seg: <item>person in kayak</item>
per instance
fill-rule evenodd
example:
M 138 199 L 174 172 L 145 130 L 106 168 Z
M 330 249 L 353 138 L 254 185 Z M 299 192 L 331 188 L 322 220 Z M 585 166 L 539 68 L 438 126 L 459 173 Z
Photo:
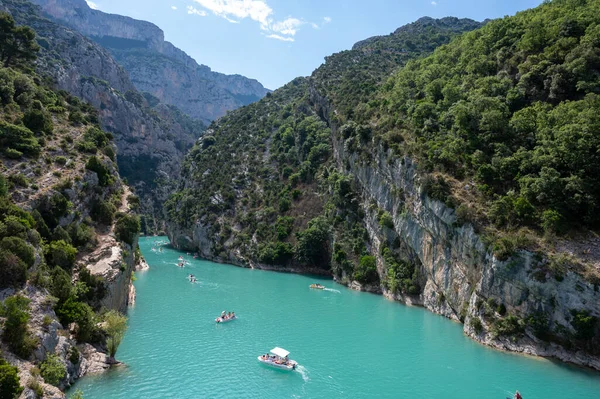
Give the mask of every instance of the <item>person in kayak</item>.
M 518 390 L 517 390 L 514 396 L 514 399 L 523 399 L 522 396 Z

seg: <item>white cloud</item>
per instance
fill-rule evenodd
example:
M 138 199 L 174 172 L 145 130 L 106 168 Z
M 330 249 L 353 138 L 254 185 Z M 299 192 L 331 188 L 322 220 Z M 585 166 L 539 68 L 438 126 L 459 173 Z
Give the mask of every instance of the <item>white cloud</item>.
M 223 17 L 231 21 L 231 17 L 242 19 L 249 18 L 258 22 L 261 26 L 261 28 L 268 28 L 270 22 L 269 18 L 273 11 L 265 2 L 258 0 L 193 0 L 203 7 L 211 11 L 216 15 Z
M 275 34 L 265 36 L 268 38 L 279 40 L 282 41 L 293 42 L 296 40 L 292 37 L 285 37 Z
M 431 5 L 435 7 L 435 5 L 436 7 L 438 3 L 436 1 L 432 1 L 431 4 Z
M 317 29 L 319 29 L 319 25 L 315 23 L 311 23 L 312 28 Z
M 330 23 L 332 20 L 332 18 L 331 17 L 327 17 L 327 16 L 323 18 L 325 24 L 326 23 Z
M 268 5 L 266 0 L 193 0 L 193 1 L 214 14 L 223 18 L 232 23 L 238 23 L 242 20 L 248 18 L 258 23 L 261 30 L 266 32 L 266 37 L 278 40 L 292 42 L 294 41 L 293 37 L 306 22 L 291 16 L 281 21 L 275 21 L 273 17 L 274 13 L 273 9 Z M 310 23 L 313 28 L 318 29 L 318 24 Z M 194 9 L 190 5 L 187 10 Z
M 288 17 L 286 20 L 272 24 L 271 29 L 272 31 L 280 33 L 284 35 L 294 36 L 300 26 L 305 23 L 295 18 Z
M 206 16 L 207 14 L 205 11 L 196 9 L 192 6 L 188 6 L 187 9 L 187 14 L 193 14 L 201 16 Z
M 173 10 L 177 10 L 177 7 L 175 6 L 171 6 L 172 11 Z
M 87 5 L 92 9 L 97 10 L 99 10 L 99 7 L 94 2 L 87 0 L 86 1 Z

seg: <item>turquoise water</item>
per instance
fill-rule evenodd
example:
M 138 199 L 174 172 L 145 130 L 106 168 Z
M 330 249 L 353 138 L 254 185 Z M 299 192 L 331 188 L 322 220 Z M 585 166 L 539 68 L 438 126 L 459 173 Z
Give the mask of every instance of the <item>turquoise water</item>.
M 104 375 L 83 378 L 76 387 L 83 390 L 86 399 L 146 398 L 426 398 L 463 399 L 467 398 L 504 399 L 517 389 L 528 399 L 600 398 L 600 374 L 546 360 L 499 352 L 480 345 L 464 336 L 460 325 L 422 309 L 394 303 L 379 296 L 351 291 L 329 281 L 306 276 L 251 270 L 187 258 L 191 263 L 182 269 L 175 266 L 180 252 L 165 248 L 162 254 L 151 251 L 155 238 L 142 238 L 139 245 L 152 269 L 137 274 L 137 304 L 130 310 L 129 329 L 116 357 L 128 365 Z M 257 356 L 276 346 L 284 347 L 301 366 L 299 372 L 285 372 L 268 368 L 258 363 Z M 235 311 L 240 319 L 219 326 L 213 321 L 223 310 Z M 310 290 L 307 286 L 317 280 L 333 290 L 329 291 Z M 192 272 L 201 282 L 193 285 L 185 277 Z

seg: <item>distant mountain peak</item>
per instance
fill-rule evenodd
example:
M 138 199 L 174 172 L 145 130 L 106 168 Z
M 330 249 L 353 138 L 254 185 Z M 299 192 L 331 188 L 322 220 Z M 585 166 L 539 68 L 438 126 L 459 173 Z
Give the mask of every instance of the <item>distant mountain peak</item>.
M 241 75 L 227 75 L 212 71 L 210 67 L 198 63 L 183 51 L 164 39 L 164 33 L 159 27 L 152 23 L 124 16 L 91 9 L 85 0 L 31 0 L 41 7 L 53 19 L 91 38 L 111 52 L 113 56 L 129 73 L 131 80 L 138 90 L 151 93 L 164 103 L 174 105 L 193 118 L 208 123 L 232 110 L 260 99 L 270 91 L 256 80 L 247 78 Z

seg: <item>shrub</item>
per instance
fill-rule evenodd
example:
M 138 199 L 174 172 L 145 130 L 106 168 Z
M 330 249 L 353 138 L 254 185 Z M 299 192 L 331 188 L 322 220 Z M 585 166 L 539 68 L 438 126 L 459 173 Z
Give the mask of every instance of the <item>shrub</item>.
M 110 183 L 111 179 L 110 172 L 108 168 L 95 156 L 91 156 L 87 163 L 85 167 L 89 170 L 95 172 L 97 175 L 100 186 L 106 186 Z
M 74 247 L 63 240 L 54 241 L 49 244 L 47 248 L 47 259 L 50 265 L 62 267 L 65 270 L 70 272 L 73 267 L 77 253 L 77 251 Z
M 21 238 L 17 237 L 4 237 L 0 243 L 0 247 L 4 250 L 12 253 L 19 257 L 28 267 L 32 267 L 35 261 L 35 253 L 32 247 L 26 243 L 26 241 Z
M 86 224 L 84 223 L 71 223 L 68 228 L 68 233 L 71 238 L 72 243 L 78 248 L 83 247 L 94 240 L 94 229 Z
M 541 218 L 541 225 L 545 233 L 549 233 L 560 234 L 564 232 L 565 226 L 565 222 L 563 216 L 558 212 L 554 210 L 550 209 L 543 212 Z
M 115 214 L 117 210 L 115 206 L 111 203 L 100 199 L 93 204 L 90 214 L 93 220 L 99 223 L 106 225 L 111 225 L 113 222 Z
M 82 391 L 78 389 L 71 395 L 70 395 L 68 399 L 84 399 L 84 395 Z
M 32 109 L 24 113 L 23 120 L 23 124 L 32 131 L 38 133 L 51 134 L 54 128 L 51 116 L 45 111 L 36 109 Z
M 24 187 L 28 187 L 29 186 L 29 182 L 26 177 L 22 174 L 20 173 L 16 173 L 18 174 L 13 174 L 9 176 L 9 180 L 13 183 L 18 186 Z
M 17 367 L 14 367 L 9 364 L 0 356 L 0 398 L 12 399 L 16 399 L 20 395 L 24 388 L 20 386 L 20 381 L 18 373 L 19 371 Z
M 76 332 L 76 337 L 79 342 L 86 342 L 90 340 L 94 334 L 96 329 L 94 321 L 94 313 L 90 306 L 84 303 L 78 301 L 71 297 L 62 304 L 58 306 L 56 313 L 63 325 L 67 325 L 71 323 L 76 323 L 77 327 Z
M 279 203 L 279 212 L 283 213 L 288 211 L 289 210 L 291 206 L 291 201 L 286 197 L 282 197 L 284 198 L 280 198 Z
M 519 336 L 523 333 L 524 329 L 524 322 L 516 316 L 510 315 L 504 318 L 496 320 L 492 326 L 492 331 L 495 336 L 501 336 L 515 338 Z
M 31 378 L 27 383 L 27 387 L 32 390 L 35 394 L 37 398 L 43 398 L 44 394 L 44 390 L 42 386 L 39 381 L 35 378 Z
M 394 224 L 392 216 L 387 212 L 383 212 L 379 218 L 379 222 L 380 226 L 392 229 L 394 228 Z
M 34 135 L 32 131 L 25 127 L 14 125 L 0 120 L 0 147 L 7 149 L 10 148 L 17 150 L 27 155 L 34 156 L 40 155 L 41 147 Z
M 470 326 L 474 329 L 477 334 L 480 334 L 483 330 L 483 325 L 479 317 L 475 316 L 470 319 Z
M 70 245 L 72 241 L 70 236 L 68 232 L 63 228 L 59 225 L 54 230 L 51 237 L 51 240 L 56 241 L 60 241 L 60 240 L 64 241 Z
M 69 360 L 72 364 L 76 364 L 79 363 L 80 357 L 80 351 L 76 348 L 78 347 L 72 346 L 69 353 Z
M 15 286 L 20 286 L 26 282 L 27 278 L 27 265 L 18 257 L 12 253 L 4 250 L 0 250 L 0 289 Z
M 10 215 L 5 218 L 4 222 L 0 222 L 0 238 L 9 237 L 18 237 L 24 239 L 26 239 L 28 235 L 27 233 L 28 227 L 24 224 L 27 223 L 16 216 Z
M 439 201 L 445 203 L 447 202 L 448 198 L 451 194 L 451 190 L 450 186 L 442 176 L 435 177 L 429 175 L 424 178 L 423 189 L 424 193 L 431 198 Z
M 294 250 L 291 244 L 287 243 L 278 242 L 276 243 L 269 243 L 263 246 L 259 251 L 259 260 L 263 263 L 273 265 L 285 265 L 293 258 L 294 254 Z
M 65 378 L 66 374 L 66 368 L 57 355 L 53 354 L 49 354 L 46 360 L 40 365 L 41 375 L 46 383 L 56 386 Z
M 0 172 L 0 198 L 6 197 L 8 194 L 8 182 L 4 176 Z
M 132 246 L 134 242 L 137 235 L 140 231 L 140 220 L 138 216 L 124 215 L 117 220 L 115 228 L 115 234 L 118 239 Z
M 52 295 L 58 299 L 60 303 L 65 302 L 71 295 L 73 287 L 70 274 L 69 274 L 63 269 L 59 267 L 55 267 L 51 272 L 51 276 L 50 291 Z
M 377 282 L 379 278 L 376 265 L 376 259 L 374 256 L 366 255 L 361 257 L 358 267 L 355 268 L 353 276 L 353 279 L 363 284 L 369 284 Z
M 29 335 L 27 325 L 30 318 L 29 309 L 29 304 L 31 301 L 27 298 L 20 295 L 15 295 L 6 299 L 0 308 L 0 315 L 6 318 L 4 325 L 4 330 L 2 334 L 2 338 L 13 352 L 20 357 L 25 359 L 29 357 L 31 353 L 37 345 L 37 343 L 34 338 Z
M 326 218 L 320 216 L 310 221 L 307 228 L 303 231 L 297 233 L 297 242 L 295 250 L 295 256 L 299 261 L 309 265 L 318 266 L 325 269 L 329 269 L 329 245 L 330 225 Z
M 4 154 L 7 158 L 15 160 L 20 158 L 23 156 L 23 152 L 17 150 L 12 148 L 7 148 L 4 150 Z
M 278 240 L 283 240 L 288 237 L 292 230 L 294 222 L 294 218 L 287 216 L 283 217 L 279 216 L 275 224 L 275 228 Z
M 571 313 L 573 317 L 571 321 L 571 325 L 575 328 L 576 332 L 576 337 L 582 340 L 587 340 L 593 338 L 595 334 L 595 330 L 598 322 L 598 318 L 590 315 L 587 311 L 578 311 L 572 310 Z

